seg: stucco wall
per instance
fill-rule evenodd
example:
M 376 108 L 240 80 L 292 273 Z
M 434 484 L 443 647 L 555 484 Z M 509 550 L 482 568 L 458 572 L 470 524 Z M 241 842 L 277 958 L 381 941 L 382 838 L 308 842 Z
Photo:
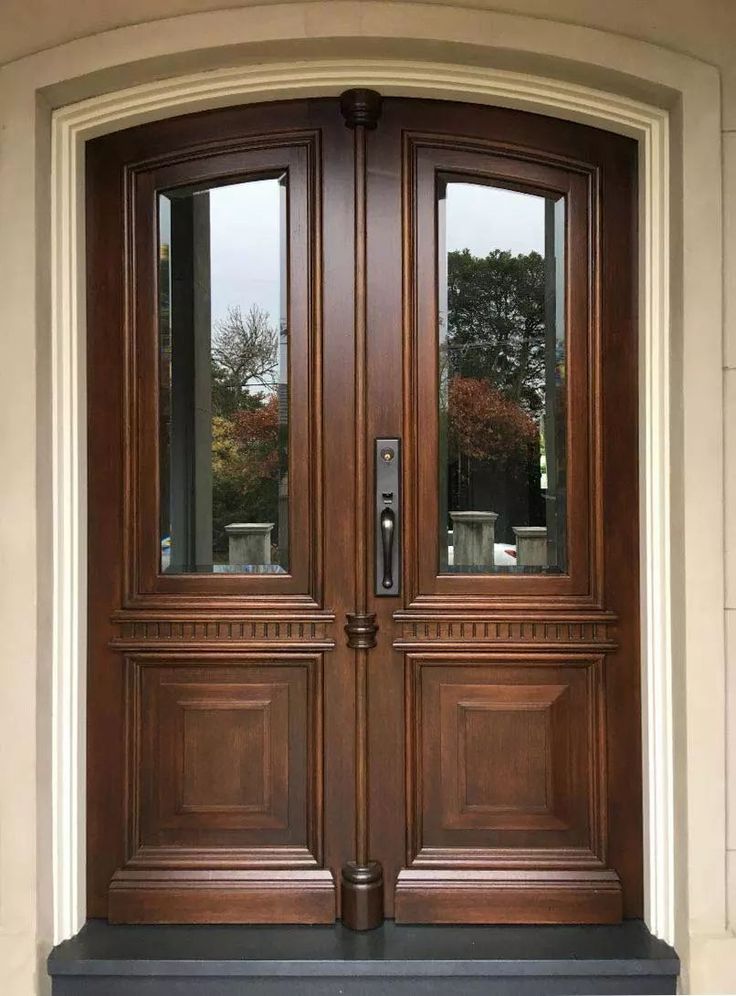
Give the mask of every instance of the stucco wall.
M 0 704 L 0 989 L 10 994 L 31 994 L 40 983 L 36 970 L 50 940 L 50 730 L 34 717 L 49 714 L 51 689 L 48 656 L 50 640 L 50 561 L 49 368 L 47 312 L 35 304 L 44 297 L 49 274 L 37 269 L 33 245 L 18 239 L 18 250 L 3 253 L 2 279 L 24 295 L 38 335 L 35 341 L 5 321 L 0 352 L 0 406 L 5 418 L 1 451 L 4 471 L 0 493 L 0 550 L 5 582 L 0 587 L 0 622 L 4 647 Z M 707 515 L 693 553 L 725 564 L 729 675 L 736 669 L 736 55 L 736 5 L 726 0 L 622 0 L 608 5 L 582 0 L 510 0 L 502 5 L 476 0 L 472 7 L 514 12 L 615 32 L 694 56 L 717 67 L 721 73 L 724 177 L 725 343 L 723 360 L 726 464 L 726 551 L 712 543 Z M 222 0 L 103 0 L 91 4 L 77 0 L 4 0 L 0 8 L 0 61 L 8 65 L 5 73 L 0 68 L 0 190 L 11 190 L 14 203 L 24 205 L 25 223 L 34 227 L 36 243 L 48 242 L 46 181 L 34 171 L 34 156 L 47 136 L 41 129 L 33 146 L 26 140 L 36 112 L 35 98 L 21 85 L 46 65 L 50 82 L 93 69 L 93 53 L 113 47 L 110 34 L 94 40 L 87 36 L 126 25 L 222 7 Z M 736 791 L 728 797 L 726 833 L 728 876 L 718 868 L 720 850 L 704 880 L 692 883 L 698 943 L 692 954 L 692 974 L 699 991 L 736 991 L 734 948 L 698 897 L 728 889 L 729 920 L 736 919 Z M 134 65 L 108 77 L 110 87 L 136 82 L 138 59 L 156 60 L 156 25 L 141 34 L 115 38 L 115 59 Z M 729 782 L 736 782 L 736 680 L 730 680 L 728 738 Z M 447 6 L 463 7 L 459 0 L 416 15 L 420 28 L 432 21 L 428 37 L 442 38 L 441 21 L 453 17 Z M 706 807 L 723 788 L 717 774 L 699 770 L 696 781 Z M 55 85 L 57 101 L 84 97 L 86 84 Z M 704 702 L 703 711 L 713 710 L 713 736 L 722 736 L 724 703 Z M 261 14 L 269 37 L 277 37 L 281 7 Z M 452 54 L 451 45 L 428 42 L 427 52 L 439 59 Z M 12 219 L 4 226 L 3 205 L 0 199 L 0 239 L 13 237 Z M 314 4 L 314 20 L 332 17 L 329 4 Z M 192 40 L 197 27 L 181 25 L 181 35 Z M 7 154 L 8 147 L 28 149 L 28 157 Z M 160 61 L 162 71 L 175 71 L 175 61 Z M 343 5 L 331 7 L 336 18 L 347 17 Z M 360 35 L 360 13 L 351 12 Z M 636 72 L 635 60 L 620 71 Z M 720 445 L 720 434 L 703 444 Z M 76 48 L 65 43 L 81 38 Z M 48 50 L 40 59 L 27 57 Z

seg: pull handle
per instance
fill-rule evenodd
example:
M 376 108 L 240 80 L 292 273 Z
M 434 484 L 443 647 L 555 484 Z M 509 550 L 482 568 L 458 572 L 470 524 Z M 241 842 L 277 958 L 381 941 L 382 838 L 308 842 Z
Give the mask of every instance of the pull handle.
M 393 547 L 395 531 L 395 514 L 391 508 L 385 507 L 382 512 L 380 518 L 380 525 L 383 559 L 383 570 L 382 587 L 385 589 L 393 589 Z
M 400 593 L 401 563 L 401 444 L 397 437 L 380 437 L 375 440 L 375 465 L 374 544 L 374 594 L 379 597 L 397 597 Z

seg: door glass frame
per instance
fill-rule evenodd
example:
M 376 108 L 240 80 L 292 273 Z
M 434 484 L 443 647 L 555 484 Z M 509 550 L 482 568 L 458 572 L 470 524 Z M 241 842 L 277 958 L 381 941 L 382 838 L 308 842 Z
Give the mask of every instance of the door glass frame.
M 405 463 L 406 533 L 416 552 L 416 570 L 412 571 L 412 558 L 406 558 L 411 607 L 421 608 L 433 603 L 487 605 L 490 598 L 495 606 L 553 599 L 556 606 L 567 596 L 571 605 L 595 602 L 600 586 L 598 577 L 601 519 L 593 496 L 600 492 L 594 483 L 601 473 L 600 418 L 595 399 L 599 381 L 600 329 L 594 274 L 598 271 L 595 171 L 577 166 L 562 166 L 541 156 L 508 156 L 490 144 L 407 137 L 405 167 L 409 177 L 404 208 L 409 220 L 408 230 L 414 232 L 406 263 L 411 301 L 409 327 L 404 330 L 408 346 L 412 404 L 407 413 L 407 435 L 422 442 L 414 448 L 414 464 Z M 566 573 L 544 575 L 442 574 L 439 570 L 439 535 L 434 529 L 432 543 L 419 543 L 419 523 L 438 522 L 437 468 L 438 384 L 439 379 L 437 258 L 438 230 L 436 191 L 438 177 L 455 176 L 539 196 L 564 197 L 566 206 L 565 274 L 565 308 L 567 329 L 568 561 Z
M 136 541 L 128 552 L 128 599 L 133 602 L 169 596 L 224 598 L 229 605 L 234 597 L 257 604 L 266 596 L 298 596 L 299 605 L 317 604 L 320 517 L 314 480 L 321 470 L 314 465 L 314 439 L 319 412 L 314 373 L 318 337 L 314 288 L 309 285 L 317 251 L 315 241 L 314 156 L 309 143 L 297 140 L 291 142 L 274 136 L 270 142 L 253 142 L 254 146 L 132 170 L 129 175 L 129 215 L 125 249 L 129 263 L 126 296 L 131 323 L 126 376 L 129 425 L 133 427 L 127 471 L 134 501 L 128 510 L 129 524 Z M 292 539 L 289 570 L 281 574 L 172 573 L 161 573 L 159 528 L 159 444 L 157 207 L 158 195 L 172 189 L 222 185 L 276 176 L 285 174 L 288 184 L 287 228 L 287 287 L 289 342 L 289 404 L 288 451 L 301 457 L 290 462 L 289 534 Z

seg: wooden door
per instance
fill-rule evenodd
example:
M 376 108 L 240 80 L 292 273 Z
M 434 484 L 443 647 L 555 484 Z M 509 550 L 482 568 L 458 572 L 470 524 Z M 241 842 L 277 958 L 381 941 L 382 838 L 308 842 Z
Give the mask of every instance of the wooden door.
M 390 916 L 406 922 L 610 922 L 642 911 L 638 557 L 635 143 L 603 132 L 506 110 L 390 98 L 352 90 L 341 98 L 235 108 L 147 125 L 89 143 L 87 164 L 89 496 L 88 914 L 131 922 L 343 922 L 364 929 Z

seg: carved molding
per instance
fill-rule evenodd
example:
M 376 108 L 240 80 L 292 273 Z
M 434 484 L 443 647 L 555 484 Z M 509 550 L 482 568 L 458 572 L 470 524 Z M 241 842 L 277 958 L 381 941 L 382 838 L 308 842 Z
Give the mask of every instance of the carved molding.
M 536 646 L 594 648 L 598 650 L 616 650 L 615 630 L 616 618 L 611 615 L 583 618 L 546 618 L 542 619 L 516 618 L 496 619 L 464 617 L 422 617 L 412 618 L 398 614 L 394 617 L 400 625 L 400 635 L 394 645 L 399 649 L 438 646 L 507 646 L 519 644 Z
M 410 861 L 411 869 L 456 869 L 467 868 L 493 870 L 530 868 L 538 870 L 583 868 L 588 869 L 605 869 L 605 862 L 588 847 L 531 847 L 527 848 L 479 847 L 441 847 L 423 846 Z
M 206 649 L 209 645 L 213 650 L 244 647 L 251 649 L 289 647 L 323 650 L 333 648 L 335 644 L 329 633 L 335 617 L 327 614 L 319 617 L 271 618 L 213 616 L 203 617 L 146 616 L 121 612 L 112 617 L 116 632 L 110 645 L 118 650 L 153 649 L 175 646 L 179 649 Z
M 192 848 L 165 846 L 139 846 L 126 862 L 125 870 L 154 869 L 196 870 L 201 869 L 252 869 L 262 867 L 272 869 L 315 868 L 319 866 L 316 858 L 306 846 L 292 845 L 276 846 L 213 848 L 202 847 Z

